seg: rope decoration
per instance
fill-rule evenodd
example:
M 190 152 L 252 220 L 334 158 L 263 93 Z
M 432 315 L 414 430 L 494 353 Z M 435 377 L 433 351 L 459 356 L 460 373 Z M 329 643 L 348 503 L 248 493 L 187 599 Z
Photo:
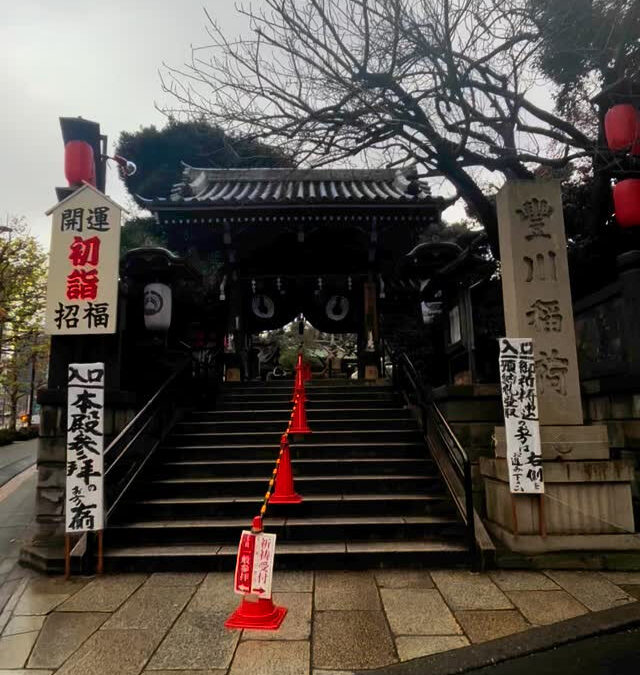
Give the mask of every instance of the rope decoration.
M 289 422 L 286 430 L 281 439 L 279 453 L 275 463 L 275 465 L 268 483 L 268 488 L 265 493 L 262 505 L 259 512 L 259 517 L 264 519 L 269 501 L 271 497 L 279 469 L 282 455 L 284 451 L 285 443 L 288 442 L 288 436 L 295 413 L 296 407 L 299 402 L 299 394 L 296 394 Z

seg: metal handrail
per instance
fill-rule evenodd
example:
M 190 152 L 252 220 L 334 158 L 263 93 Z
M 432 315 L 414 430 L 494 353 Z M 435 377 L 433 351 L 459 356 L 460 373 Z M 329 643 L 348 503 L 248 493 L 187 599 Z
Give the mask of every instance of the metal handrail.
M 105 450 L 105 508 L 107 521 L 114 512 L 159 445 L 165 438 L 181 413 L 181 406 L 176 404 L 176 395 L 179 391 L 184 395 L 189 389 L 188 385 L 194 374 L 202 378 L 201 364 L 194 364 L 193 358 L 186 358 L 179 364 L 138 413 L 119 433 Z M 182 396 L 181 400 L 188 405 L 189 401 Z
M 469 549 L 475 560 L 476 548 L 475 525 L 475 513 L 473 501 L 473 491 L 471 469 L 471 463 L 467 454 L 455 435 L 436 403 L 432 400 L 429 392 L 408 355 L 404 352 L 392 352 L 385 343 L 385 348 L 393 366 L 394 383 L 403 393 L 408 403 L 414 405 L 418 412 L 426 443 L 439 466 L 443 478 L 447 484 L 457 509 L 466 526 Z M 443 450 L 464 491 L 464 499 L 461 496 L 446 468 L 440 465 L 436 456 L 438 450 Z M 396 371 L 396 367 L 400 372 L 404 382 L 399 381 Z

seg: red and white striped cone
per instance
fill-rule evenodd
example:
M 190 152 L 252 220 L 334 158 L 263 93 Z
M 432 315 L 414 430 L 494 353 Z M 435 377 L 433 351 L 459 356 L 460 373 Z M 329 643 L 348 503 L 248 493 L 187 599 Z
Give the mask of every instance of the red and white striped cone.
M 290 454 L 290 449 L 287 434 L 283 434 L 281 441 L 282 452 L 275 484 L 275 489 L 270 498 L 270 503 L 292 504 L 302 502 L 302 498 L 295 490 Z

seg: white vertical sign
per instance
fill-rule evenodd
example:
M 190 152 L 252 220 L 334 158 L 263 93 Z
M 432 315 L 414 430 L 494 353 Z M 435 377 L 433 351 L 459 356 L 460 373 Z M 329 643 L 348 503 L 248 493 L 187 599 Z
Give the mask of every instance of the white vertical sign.
M 103 530 L 104 526 L 103 456 L 104 450 L 104 383 L 105 369 L 103 363 L 75 364 L 68 365 L 68 394 L 66 484 L 65 515 L 66 530 L 68 534 L 82 532 Z
M 536 386 L 535 359 L 533 349 L 533 342 L 531 338 L 500 338 L 499 343 L 499 365 L 507 447 L 507 460 L 511 493 L 543 494 L 544 490 L 541 443 L 540 438 L 538 404 Z
M 52 225 L 45 319 L 45 333 L 55 335 L 109 334 L 116 332 L 120 245 L 121 207 L 90 185 L 86 184 L 47 212 L 52 218 Z

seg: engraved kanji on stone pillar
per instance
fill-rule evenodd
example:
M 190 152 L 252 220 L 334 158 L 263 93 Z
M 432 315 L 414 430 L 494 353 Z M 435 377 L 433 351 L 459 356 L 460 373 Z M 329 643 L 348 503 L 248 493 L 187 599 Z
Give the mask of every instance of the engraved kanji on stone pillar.
M 555 181 L 508 181 L 497 195 L 501 263 L 506 335 L 512 338 L 532 338 L 534 343 L 537 385 L 539 399 L 540 423 L 544 425 L 583 425 L 576 346 L 560 185 Z

